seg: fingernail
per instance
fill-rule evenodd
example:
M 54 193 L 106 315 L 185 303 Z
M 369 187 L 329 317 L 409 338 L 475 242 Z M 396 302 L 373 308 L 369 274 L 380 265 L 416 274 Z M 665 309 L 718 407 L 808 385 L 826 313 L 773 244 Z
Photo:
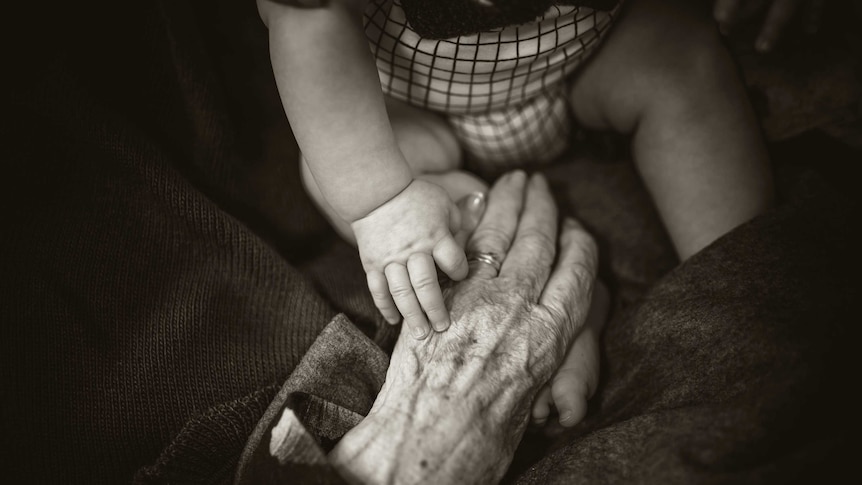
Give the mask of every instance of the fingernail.
M 446 331 L 449 327 L 451 322 L 447 319 L 440 322 L 437 322 L 436 326 L 434 326 L 434 330 L 437 332 L 441 332 Z M 433 322 L 432 325 L 434 325 Z
M 468 212 L 472 214 L 481 214 L 484 210 L 486 199 L 485 193 L 481 192 L 475 192 L 469 195 L 468 195 L 464 205 L 464 209 Z
M 478 224 L 484 214 L 486 206 L 486 195 L 482 192 L 474 192 L 462 198 L 458 203 L 462 216 L 461 230 L 467 233 L 471 232 Z
M 561 413 L 559 420 L 562 425 L 566 426 L 570 424 L 573 418 L 573 416 L 571 412 L 566 412 L 562 414 Z
M 427 334 L 427 330 L 424 328 L 417 326 L 413 327 L 412 328 L 412 332 L 414 337 L 418 340 L 424 339 L 424 338 Z

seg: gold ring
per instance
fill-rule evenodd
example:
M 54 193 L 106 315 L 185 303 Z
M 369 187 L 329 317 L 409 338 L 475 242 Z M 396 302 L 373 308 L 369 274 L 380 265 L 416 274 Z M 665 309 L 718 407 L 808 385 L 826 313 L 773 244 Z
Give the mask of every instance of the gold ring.
M 471 252 L 473 253 L 468 253 L 467 258 L 468 263 L 473 262 L 479 262 L 490 265 L 495 271 L 498 276 L 502 265 L 502 262 L 499 257 L 495 253 L 489 252 Z

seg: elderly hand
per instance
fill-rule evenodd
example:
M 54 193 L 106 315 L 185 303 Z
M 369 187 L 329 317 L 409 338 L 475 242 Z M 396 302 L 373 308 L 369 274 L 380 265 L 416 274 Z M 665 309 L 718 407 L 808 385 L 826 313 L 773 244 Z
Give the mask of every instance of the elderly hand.
M 723 32 L 730 30 L 738 23 L 765 13 L 764 21 L 755 42 L 755 48 L 761 52 L 769 52 L 774 48 L 794 16 L 798 13 L 805 15 L 804 24 L 807 32 L 812 33 L 818 29 L 824 0 L 715 0 L 714 7 L 714 17 L 718 21 Z
M 468 278 L 448 288 L 445 296 L 450 306 L 453 323 L 449 330 L 418 341 L 403 334 L 395 347 L 385 383 L 367 418 L 343 438 L 330 455 L 331 461 L 346 479 L 359 483 L 496 483 L 506 470 L 527 423 L 532 399 L 563 363 L 569 347 L 584 325 L 595 279 L 598 252 L 592 239 L 573 219 L 564 220 L 558 237 L 556 209 L 544 179 L 537 175 L 527 182 L 525 174 L 517 172 L 501 177 L 489 194 L 486 212 L 468 244 L 468 253 L 495 255 L 487 262 L 473 258 Z M 498 274 L 493 258 L 501 260 Z

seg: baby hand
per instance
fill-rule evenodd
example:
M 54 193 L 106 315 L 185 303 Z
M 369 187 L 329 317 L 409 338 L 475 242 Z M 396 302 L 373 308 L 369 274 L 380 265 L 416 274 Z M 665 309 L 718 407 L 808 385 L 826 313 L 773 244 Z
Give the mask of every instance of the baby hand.
M 461 225 L 461 212 L 445 191 L 437 185 L 420 180 L 414 180 L 400 193 L 351 225 L 355 235 L 362 263 L 367 275 L 368 286 L 376 306 L 387 321 L 395 325 L 403 314 L 405 324 L 417 338 L 423 338 L 428 334 L 429 324 L 437 331 L 444 331 L 450 324 L 449 313 L 445 306 L 436 271 L 437 266 L 452 280 L 461 280 L 467 276 L 468 266 L 463 248 L 458 244 L 453 236 Z

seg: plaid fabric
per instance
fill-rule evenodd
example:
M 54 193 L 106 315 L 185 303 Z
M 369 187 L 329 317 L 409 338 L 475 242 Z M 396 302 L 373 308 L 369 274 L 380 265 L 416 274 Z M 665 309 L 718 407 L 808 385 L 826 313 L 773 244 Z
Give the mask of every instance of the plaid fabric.
M 441 40 L 422 38 L 409 26 L 407 17 L 398 0 L 371 0 L 366 10 L 365 30 L 376 61 L 384 93 L 415 106 L 447 114 L 469 157 L 482 167 L 551 159 L 564 150 L 571 123 L 564 95 L 564 81 L 594 49 L 612 24 L 618 10 L 601 11 L 575 6 L 553 6 L 534 22 Z

